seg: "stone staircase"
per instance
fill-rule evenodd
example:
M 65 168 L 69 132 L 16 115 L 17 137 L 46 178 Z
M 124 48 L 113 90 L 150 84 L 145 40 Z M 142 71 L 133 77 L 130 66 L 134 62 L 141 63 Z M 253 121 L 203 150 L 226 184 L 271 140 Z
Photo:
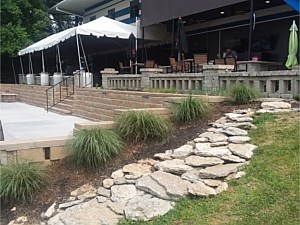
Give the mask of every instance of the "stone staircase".
M 72 114 L 72 110 L 74 98 L 73 94 L 72 96 L 69 97 L 56 105 L 49 110 L 51 112 L 57 113 L 63 115 L 70 115 Z
M 170 116 L 170 109 L 174 102 L 186 96 L 178 94 L 156 93 L 129 91 L 112 90 L 106 89 L 84 88 L 75 88 L 75 94 L 65 99 L 66 95 L 66 89 L 62 88 L 61 97 L 63 101 L 59 103 L 60 95 L 59 89 L 56 89 L 54 93 L 54 98 L 56 105 L 49 110 L 49 111 L 65 115 L 72 115 L 95 121 L 114 121 L 116 116 L 123 111 L 130 110 L 145 110 L 154 114 L 162 116 Z M 46 101 L 46 91 L 49 87 L 48 86 L 28 85 L 17 84 L 15 85 L 11 85 L 0 87 L 0 91 L 10 92 L 18 95 L 17 101 L 37 106 L 46 109 L 47 104 Z M 209 98 L 205 96 L 200 97 L 205 99 L 209 102 L 219 102 L 223 100 L 218 96 Z M 51 90 L 48 94 L 49 105 L 52 105 L 53 101 L 53 93 Z
M 136 92 L 123 91 L 101 90 L 81 89 L 77 89 L 74 99 L 73 109 L 72 114 L 78 116 L 91 120 L 96 121 L 112 121 L 119 112 L 123 110 L 134 109 L 157 108 L 163 108 L 164 106 L 163 101 L 157 101 L 157 99 L 148 98 Z

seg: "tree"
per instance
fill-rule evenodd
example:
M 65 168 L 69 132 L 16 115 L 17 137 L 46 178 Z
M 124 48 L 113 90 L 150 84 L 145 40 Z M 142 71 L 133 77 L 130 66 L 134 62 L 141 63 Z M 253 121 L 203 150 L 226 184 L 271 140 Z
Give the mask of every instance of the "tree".
M 47 14 L 47 8 L 43 0 L 2 0 L 1 5 L 1 29 L 0 27 L 1 35 L 0 43 L 1 45 L 1 55 L 6 54 L 4 55 L 15 56 L 19 50 L 27 46 L 32 43 L 40 40 L 48 35 L 50 31 L 50 20 Z

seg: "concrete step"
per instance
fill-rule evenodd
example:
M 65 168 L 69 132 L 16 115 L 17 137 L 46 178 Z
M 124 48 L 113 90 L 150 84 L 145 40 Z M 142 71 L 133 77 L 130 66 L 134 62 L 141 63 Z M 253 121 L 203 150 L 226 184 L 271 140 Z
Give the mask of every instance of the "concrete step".
M 53 108 L 49 109 L 49 111 L 55 113 L 63 115 L 70 115 L 73 113 L 69 110 L 68 110 L 56 107 L 51 107 Z
M 131 108 L 126 106 L 120 105 L 116 105 L 104 103 L 103 102 L 89 101 L 88 100 L 84 101 L 80 100 L 79 102 L 77 99 L 76 104 L 75 108 L 76 107 L 90 107 L 99 109 L 103 109 L 112 110 L 117 108 L 122 109 L 124 109 Z
M 65 101 L 59 103 L 54 107 L 58 108 L 68 110 L 72 112 L 72 105 L 66 104 L 63 102 Z
M 76 116 L 90 120 L 95 121 L 113 121 L 113 118 L 115 117 L 106 115 L 96 112 L 91 112 L 83 110 L 77 110 L 72 112 L 73 115 Z
M 108 97 L 103 97 L 105 96 L 100 97 L 88 96 L 76 95 L 75 101 L 94 102 L 102 103 L 116 106 L 115 108 L 125 107 L 128 108 L 140 108 L 138 107 L 147 108 L 159 108 L 163 107 L 163 104 L 149 102 L 145 101 L 129 100 L 120 96 L 120 99 L 112 99 Z
M 75 109 L 74 107 L 72 113 L 76 114 L 80 112 L 81 115 L 84 115 L 84 113 L 92 113 L 99 114 L 113 118 L 115 114 L 113 109 L 104 109 L 92 107 L 76 107 Z

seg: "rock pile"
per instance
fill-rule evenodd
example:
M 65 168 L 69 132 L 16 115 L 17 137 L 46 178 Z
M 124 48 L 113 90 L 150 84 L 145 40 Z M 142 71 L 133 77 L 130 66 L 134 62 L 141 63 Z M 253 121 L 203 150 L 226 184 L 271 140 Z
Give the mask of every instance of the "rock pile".
M 252 123 L 252 116 L 255 111 L 247 110 L 239 110 L 232 113 L 229 113 L 212 124 L 208 131 L 179 148 L 154 155 L 154 159 L 148 159 L 127 165 L 111 174 L 111 177 L 103 180 L 103 187 L 96 189 L 90 186 L 86 185 L 72 192 L 70 201 L 59 205 L 59 209 L 56 215 L 49 219 L 48 225 L 73 224 L 116 224 L 120 218 L 124 218 L 132 220 L 150 220 L 155 217 L 163 215 L 173 208 L 176 200 L 184 196 L 190 195 L 201 196 L 208 196 L 215 195 L 227 190 L 228 186 L 227 181 L 231 179 L 237 179 L 246 174 L 241 170 L 252 156 L 256 146 L 248 143 L 249 139 L 247 130 L 256 128 Z
M 252 123 L 255 111 L 249 110 L 237 110 L 232 113 L 228 113 L 223 117 L 214 122 L 208 130 L 179 148 L 154 155 L 154 159 L 146 159 L 127 165 L 111 174 L 111 177 L 103 180 L 103 186 L 96 189 L 88 184 L 83 186 L 72 192 L 69 201 L 58 206 L 54 203 L 42 216 L 46 219 L 50 218 L 47 225 L 96 224 L 103 224 L 110 225 L 117 224 L 119 219 L 124 218 L 132 220 L 149 220 L 165 214 L 174 207 L 175 201 L 186 195 L 203 196 L 209 196 L 216 195 L 227 190 L 228 186 L 227 181 L 240 178 L 246 174 L 241 169 L 249 163 L 256 146 L 249 143 L 248 130 L 257 128 Z M 291 104 L 283 102 L 264 102 L 260 113 L 273 112 L 291 111 Z

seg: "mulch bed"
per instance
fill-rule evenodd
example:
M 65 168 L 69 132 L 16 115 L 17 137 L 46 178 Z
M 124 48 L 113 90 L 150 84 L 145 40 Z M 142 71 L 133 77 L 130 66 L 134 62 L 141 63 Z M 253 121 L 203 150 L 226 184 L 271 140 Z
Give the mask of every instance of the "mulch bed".
M 127 146 L 124 154 L 106 164 L 106 165 L 99 169 L 90 170 L 84 169 L 74 169 L 69 167 L 65 160 L 62 160 L 55 162 L 48 166 L 48 172 L 49 178 L 47 183 L 40 193 L 35 194 L 29 202 L 21 204 L 22 203 L 14 203 L 2 204 L 1 211 L 0 224 L 7 224 L 12 220 L 22 216 L 27 216 L 30 223 L 38 223 L 42 220 L 40 215 L 44 212 L 55 202 L 59 204 L 65 201 L 69 198 L 71 191 L 87 183 L 90 183 L 97 187 L 101 186 L 103 179 L 109 177 L 112 172 L 121 168 L 127 164 L 135 162 L 140 159 L 147 158 L 152 158 L 154 154 L 164 152 L 169 149 L 174 149 L 197 137 L 201 133 L 205 132 L 211 122 L 213 122 L 221 117 L 227 112 L 231 112 L 236 109 L 244 109 L 251 108 L 258 109 L 260 105 L 260 102 L 255 102 L 248 105 L 233 105 L 228 102 L 221 103 L 212 104 L 211 114 L 206 119 L 184 126 L 180 126 L 176 127 L 175 132 L 168 143 L 162 143 L 151 141 L 141 144 L 135 144 Z M 16 211 L 11 211 L 12 207 L 16 207 Z

